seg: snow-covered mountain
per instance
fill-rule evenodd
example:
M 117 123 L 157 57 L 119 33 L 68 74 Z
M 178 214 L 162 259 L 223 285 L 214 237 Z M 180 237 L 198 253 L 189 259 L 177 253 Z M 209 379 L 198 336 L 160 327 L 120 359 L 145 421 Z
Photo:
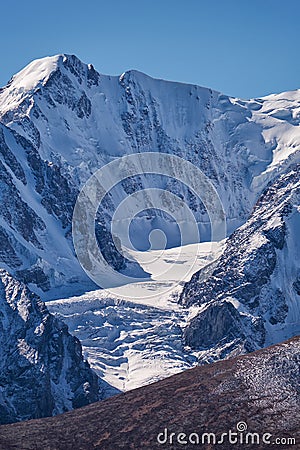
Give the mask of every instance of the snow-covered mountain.
M 0 418 L 0 424 L 55 415 L 94 402 L 103 398 L 107 395 L 106 384 L 98 379 L 97 375 L 91 370 L 88 363 L 83 359 L 81 345 L 78 339 L 70 335 L 66 325 L 49 313 L 44 303 L 23 284 L 11 277 L 5 270 L 1 269 L 0 274 Z
M 85 353 L 99 376 L 120 389 L 130 389 L 185 369 L 198 361 L 205 362 L 253 350 L 299 333 L 299 255 L 297 240 L 299 221 L 300 103 L 300 90 L 247 101 L 230 97 L 202 87 L 153 79 L 137 71 L 129 71 L 118 77 L 99 74 L 94 68 L 69 55 L 60 55 L 34 61 L 14 77 L 0 91 L 0 265 L 49 303 L 50 311 L 69 325 L 71 331 L 82 341 Z M 105 197 L 98 211 L 95 227 L 98 243 L 107 262 L 117 271 L 147 278 L 139 283 L 117 288 L 113 294 L 98 290 L 78 263 L 72 243 L 72 217 L 75 203 L 81 188 L 96 170 L 124 155 L 139 154 L 150 151 L 178 156 L 192 163 L 206 175 L 216 190 L 225 211 L 228 237 L 224 253 L 200 256 L 189 276 L 200 269 L 190 280 L 178 270 L 172 279 L 154 272 L 168 266 L 183 268 L 190 263 L 193 247 L 184 248 L 182 258 L 177 258 L 175 249 L 180 243 L 178 231 L 171 218 L 156 210 L 156 199 L 149 194 L 149 187 L 174 193 L 189 207 L 199 227 L 202 242 L 210 239 L 209 216 L 201 200 L 185 185 L 175 179 L 157 174 L 144 173 L 122 179 Z M 132 235 L 140 250 L 149 248 L 151 231 L 160 228 L 166 233 L 168 249 L 158 255 L 152 248 L 149 256 L 162 259 L 158 265 L 144 264 L 142 251 L 130 261 L 117 251 L 128 216 L 118 217 L 118 227 L 113 237 L 110 230 L 113 214 L 125 198 L 138 192 L 147 195 L 148 210 L 134 218 Z M 176 210 L 177 204 L 168 196 L 168 210 Z M 162 296 L 160 288 L 169 290 Z M 169 289 L 172 280 L 177 286 Z M 188 230 L 189 221 L 182 222 Z
M 44 298 L 58 297 L 72 293 L 80 293 L 93 286 L 75 259 L 71 239 L 71 217 L 78 190 L 96 169 L 124 154 L 148 151 L 165 152 L 179 156 L 193 163 L 207 175 L 217 190 L 225 209 L 229 233 L 245 222 L 262 190 L 280 171 L 299 159 L 299 145 L 300 95 L 298 91 L 247 101 L 236 99 L 201 87 L 157 80 L 135 71 L 126 72 L 119 77 L 101 75 L 90 65 L 84 64 L 74 56 L 60 55 L 35 61 L 13 77 L 0 93 L 1 148 L 0 161 L 2 202 L 0 228 L 2 246 L 1 264 L 28 284 Z M 129 264 L 116 250 L 106 229 L 118 204 L 131 193 L 149 187 L 157 187 L 177 193 L 192 210 L 199 224 L 202 239 L 209 239 L 209 219 L 200 200 L 176 180 L 152 175 L 124 179 L 107 197 L 100 210 L 98 225 L 98 239 L 106 258 L 118 270 L 124 271 Z M 138 240 L 141 248 L 147 248 L 149 232 L 159 224 L 166 233 L 171 247 L 180 244 L 173 227 L 166 225 L 158 213 L 153 211 L 138 218 L 134 235 L 146 236 Z

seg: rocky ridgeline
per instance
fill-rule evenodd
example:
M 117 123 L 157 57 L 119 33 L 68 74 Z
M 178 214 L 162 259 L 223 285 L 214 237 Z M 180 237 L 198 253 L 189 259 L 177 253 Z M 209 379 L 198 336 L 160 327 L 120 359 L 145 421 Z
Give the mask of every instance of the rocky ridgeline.
M 46 448 L 50 450 L 61 450 L 77 448 L 81 450 L 126 448 L 152 450 L 164 448 L 180 449 L 202 447 L 207 449 L 217 447 L 227 450 L 232 450 L 235 446 L 247 449 L 267 449 L 273 445 L 279 448 L 290 449 L 299 447 L 300 432 L 299 427 L 300 416 L 299 411 L 299 339 L 294 339 L 259 351 L 251 354 L 191 369 L 158 382 L 114 397 L 104 402 L 96 403 L 64 415 L 49 419 L 41 419 L 30 423 L 24 422 L 1 427 L 0 442 L 0 449 L 19 448 L 31 450 L 33 448 Z

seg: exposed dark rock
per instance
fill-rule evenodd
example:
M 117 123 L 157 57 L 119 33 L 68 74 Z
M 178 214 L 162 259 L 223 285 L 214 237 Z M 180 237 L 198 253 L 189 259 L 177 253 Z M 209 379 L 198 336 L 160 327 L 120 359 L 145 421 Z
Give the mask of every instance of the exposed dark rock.
M 184 336 L 185 344 L 194 349 L 208 348 L 212 346 L 219 346 L 237 339 L 243 340 L 245 337 L 242 331 L 243 327 L 242 326 L 240 314 L 238 312 L 230 302 L 224 302 L 220 303 L 212 303 L 201 313 L 192 319 L 185 331 Z
M 89 87 L 93 86 L 94 85 L 98 86 L 100 81 L 100 77 L 99 73 L 95 70 L 92 64 L 91 63 L 88 67 L 87 76 L 87 82 Z
M 21 260 L 17 255 L 10 241 L 9 235 L 7 233 L 0 225 L 0 260 L 5 264 L 11 267 L 16 268 L 22 265 L 22 261 Z
M 274 228 L 269 228 L 269 229 L 265 231 L 265 234 L 268 239 L 268 240 L 272 242 L 276 248 L 282 250 L 285 242 L 286 230 L 286 226 L 284 222 L 281 225 Z
M 83 360 L 81 345 L 77 338 L 70 335 L 66 325 L 52 316 L 48 311 L 44 303 L 21 283 L 12 278 L 6 271 L 0 269 L 0 368 L 0 423 L 7 423 L 27 419 L 50 416 L 99 400 L 102 394 L 99 390 L 97 376 L 89 367 L 88 363 Z
M 280 289 L 275 289 L 275 290 L 274 294 L 269 297 L 270 305 L 271 303 L 269 322 L 273 325 L 277 324 L 278 323 L 284 323 L 288 312 L 288 306 L 285 297 Z
M 32 267 L 28 269 L 20 270 L 16 271 L 16 275 L 19 280 L 26 284 L 32 283 L 43 290 L 43 291 L 47 291 L 50 287 L 50 282 L 49 278 L 44 272 L 41 267 L 37 267 L 33 266 Z
M 4 161 L 18 179 L 24 184 L 28 183 L 27 182 L 26 178 L 25 173 L 15 156 L 9 148 L 6 143 L 3 130 L 4 129 L 0 128 L 0 153 L 3 158 Z
M 46 84 L 43 88 L 43 94 L 51 105 L 54 107 L 56 102 L 60 105 L 66 105 L 70 109 L 76 113 L 79 118 L 88 117 L 91 112 L 91 102 L 84 90 L 78 92 L 73 84 L 71 79 L 58 67 L 54 72 L 52 72 Z M 72 72 L 82 84 L 82 79 L 79 73 L 73 68 Z M 68 69 L 72 68 L 72 64 L 67 63 Z
M 5 221 L 14 229 L 21 234 L 22 237 L 28 242 L 30 242 L 40 249 L 43 247 L 37 238 L 36 234 L 46 228 L 46 226 L 42 220 L 29 205 L 24 202 L 21 197 L 20 194 L 15 185 L 12 177 L 1 161 L 0 162 L 0 185 L 1 189 L 0 194 L 1 207 L 0 214 Z
M 119 271 L 126 268 L 126 260 L 116 247 L 111 234 L 101 222 L 97 220 L 95 228 L 95 233 L 97 241 L 101 249 L 101 253 L 102 253 L 105 259 L 116 271 Z M 116 236 L 114 241 L 118 242 L 118 238 Z

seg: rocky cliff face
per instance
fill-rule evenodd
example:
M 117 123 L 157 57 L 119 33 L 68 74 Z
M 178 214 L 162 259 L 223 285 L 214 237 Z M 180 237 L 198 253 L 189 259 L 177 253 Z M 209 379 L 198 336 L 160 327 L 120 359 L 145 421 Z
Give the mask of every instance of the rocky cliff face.
M 25 282 L 30 282 L 33 289 L 45 298 L 82 292 L 92 286 L 76 260 L 71 240 L 71 218 L 75 200 L 82 185 L 96 169 L 120 156 L 132 153 L 150 151 L 171 153 L 192 162 L 207 175 L 217 190 L 226 212 L 229 233 L 247 219 L 255 202 L 266 184 L 292 163 L 299 159 L 299 135 L 297 131 L 300 115 L 298 91 L 247 101 L 235 99 L 201 87 L 157 80 L 135 71 L 129 71 L 119 77 L 102 76 L 90 65 L 84 64 L 74 56 L 60 55 L 35 61 L 12 78 L 0 93 L 0 154 L 1 210 L 0 233 L 2 246 L 0 263 Z M 98 236 L 106 258 L 117 270 L 125 271 L 129 263 L 116 252 L 109 232 L 112 215 L 120 202 L 130 194 L 146 187 L 156 187 L 176 193 L 190 207 L 199 225 L 202 240 L 209 239 L 208 217 L 203 205 L 187 187 L 165 177 L 143 175 L 126 179 L 113 189 L 99 210 Z M 141 248 L 147 248 L 149 241 L 144 232 L 157 226 L 158 213 L 153 210 L 141 215 L 135 222 L 134 235 L 145 236 L 139 240 Z M 179 245 L 179 237 L 167 223 L 164 227 L 170 246 Z M 123 229 L 121 219 L 118 232 L 122 235 Z
M 200 312 L 191 321 L 185 331 L 185 340 L 187 345 L 200 351 L 200 359 L 220 358 L 238 351 L 252 351 L 271 342 L 282 340 L 299 332 L 300 315 L 299 300 L 299 247 L 297 238 L 300 228 L 300 194 L 299 165 L 295 165 L 268 187 L 258 201 L 249 220 L 229 237 L 223 255 L 211 266 L 194 274 L 190 282 L 186 284 L 181 295 L 181 302 L 185 305 L 200 305 Z
M 49 313 L 44 303 L 23 284 L 11 277 L 5 270 L 1 269 L 0 274 L 0 423 L 9 423 L 17 421 L 54 415 L 94 402 L 104 397 L 104 385 L 83 359 L 81 345 L 78 339 L 69 334 L 67 326 Z

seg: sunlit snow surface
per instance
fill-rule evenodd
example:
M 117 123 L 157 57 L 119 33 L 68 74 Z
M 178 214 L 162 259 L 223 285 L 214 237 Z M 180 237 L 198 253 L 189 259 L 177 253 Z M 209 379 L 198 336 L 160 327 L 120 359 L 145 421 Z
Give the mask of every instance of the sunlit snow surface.
M 158 380 L 191 367 L 197 361 L 191 355 L 184 351 L 181 338 L 182 330 L 190 316 L 196 312 L 196 308 L 184 309 L 176 302 L 183 285 L 194 273 L 217 257 L 222 252 L 222 244 L 201 243 L 162 251 L 141 252 L 133 254 L 144 269 L 152 274 L 152 280 L 114 288 L 113 291 L 98 290 L 76 297 L 48 302 L 47 306 L 51 312 L 61 317 L 68 325 L 71 333 L 80 339 L 86 357 L 99 376 L 115 387 L 121 390 L 132 389 Z

